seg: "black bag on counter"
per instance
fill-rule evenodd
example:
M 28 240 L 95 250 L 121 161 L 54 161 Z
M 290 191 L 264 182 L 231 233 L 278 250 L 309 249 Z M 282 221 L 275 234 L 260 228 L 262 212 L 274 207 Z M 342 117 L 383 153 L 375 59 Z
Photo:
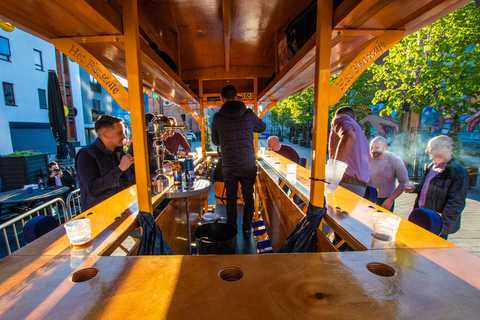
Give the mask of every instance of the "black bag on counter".
M 151 43 L 150 46 L 171 69 L 176 73 L 177 73 L 177 66 L 173 59 L 166 53 L 163 51 L 159 50 L 157 44 L 155 43 Z

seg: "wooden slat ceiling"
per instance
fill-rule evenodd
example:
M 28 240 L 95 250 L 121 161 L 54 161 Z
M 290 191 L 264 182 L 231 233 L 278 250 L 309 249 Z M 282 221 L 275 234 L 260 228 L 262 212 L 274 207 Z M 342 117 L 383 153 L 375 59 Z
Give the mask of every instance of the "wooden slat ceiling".
M 265 88 L 265 82 L 275 71 L 275 47 L 284 34 L 286 26 L 310 4 L 312 0 L 138 0 L 140 33 L 144 41 L 142 60 L 144 85 L 152 87 L 165 98 L 177 103 L 193 103 L 197 100 L 198 79 L 210 79 L 221 86 L 225 80 L 256 76 L 259 80 L 258 90 L 263 104 L 273 100 L 280 100 L 313 84 L 313 75 L 315 44 L 311 39 L 290 63 L 269 86 Z M 0 17 L 26 31 L 46 39 L 61 37 L 90 37 L 122 34 L 122 13 L 121 0 L 36 0 L 22 1 L 0 0 Z M 359 30 L 366 29 L 380 30 L 393 29 L 405 30 L 410 33 L 436 20 L 469 2 L 465 0 L 335 0 L 334 28 Z M 332 73 L 338 72 L 353 59 L 366 43 L 378 35 L 374 33 L 361 36 L 334 32 L 332 36 Z M 122 42 L 91 43 L 82 44 L 114 73 L 126 77 L 124 48 Z M 153 42 L 173 59 L 179 68 L 177 75 L 147 46 Z M 221 88 L 205 85 L 211 93 L 217 93 Z

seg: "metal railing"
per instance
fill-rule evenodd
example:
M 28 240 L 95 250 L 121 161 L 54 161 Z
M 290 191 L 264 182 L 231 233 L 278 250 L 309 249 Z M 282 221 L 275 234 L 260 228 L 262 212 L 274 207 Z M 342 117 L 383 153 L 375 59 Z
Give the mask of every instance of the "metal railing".
M 0 225 L 0 230 L 3 234 L 5 243 L 3 245 L 0 240 L 0 259 L 19 249 L 27 244 L 23 236 L 23 228 L 28 220 L 29 220 L 36 216 L 45 215 L 50 215 L 57 219 L 60 225 L 68 220 L 69 220 L 69 214 L 64 201 L 60 197 L 47 202 Z M 13 243 L 17 247 L 12 251 Z
M 66 204 L 68 209 L 69 219 L 69 220 L 81 213 L 82 213 L 81 204 L 81 200 L 80 189 L 73 190 L 75 191 L 70 192 L 66 200 Z

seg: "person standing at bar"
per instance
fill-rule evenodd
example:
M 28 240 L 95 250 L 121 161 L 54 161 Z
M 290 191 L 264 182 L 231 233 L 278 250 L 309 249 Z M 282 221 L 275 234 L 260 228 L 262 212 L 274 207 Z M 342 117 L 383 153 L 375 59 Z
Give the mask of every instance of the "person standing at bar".
M 331 128 L 329 144 L 329 155 L 330 159 L 335 159 L 347 163 L 348 166 L 341 180 L 340 185 L 346 189 L 362 197 L 364 196 L 367 184 L 369 181 L 370 172 L 369 165 L 370 160 L 369 145 L 368 141 L 365 136 L 361 127 L 355 120 L 355 111 L 350 107 L 342 107 L 337 110 L 331 124 Z
M 392 212 L 394 212 L 394 200 L 403 193 L 405 184 L 408 180 L 408 173 L 402 158 L 391 152 L 387 151 L 387 142 L 385 138 L 380 136 L 373 139 L 370 145 L 370 170 L 371 172 L 369 184 L 378 189 L 378 199 L 375 203 Z M 400 183 L 395 187 L 396 180 Z
M 453 145 L 453 141 L 450 137 L 443 135 L 431 138 L 425 151 L 433 162 L 429 165 L 420 184 L 416 185 L 413 191 L 406 190 L 407 193 L 411 192 L 418 193 L 415 201 L 414 208 L 425 208 L 441 213 L 443 224 L 440 235 L 443 239 L 448 239 L 448 235 L 456 232 L 460 229 L 461 221 L 461 214 L 466 205 L 466 199 L 469 183 L 467 170 L 455 159 L 452 153 Z
M 253 187 L 255 182 L 257 170 L 253 136 L 253 132 L 260 133 L 266 129 L 266 125 L 252 110 L 247 108 L 243 102 L 237 100 L 237 93 L 235 87 L 228 85 L 223 88 L 221 94 L 224 103 L 219 111 L 214 116 L 212 122 L 212 130 L 211 137 L 213 144 L 221 147 L 222 161 L 222 172 L 226 189 L 227 205 L 227 222 L 237 227 L 237 200 L 238 184 L 240 181 L 244 202 L 245 202 L 243 220 L 243 233 L 245 237 L 250 237 L 251 233 L 251 228 L 254 210 L 254 192 Z
M 295 163 L 299 164 L 300 158 L 299 154 L 298 154 L 294 148 L 290 146 L 285 144 L 281 144 L 278 137 L 276 136 L 270 136 L 267 141 L 267 144 L 270 149 L 280 155 L 286 158 Z
M 192 151 L 190 146 L 184 136 L 175 130 L 173 130 L 166 126 L 165 129 L 169 131 L 165 132 L 162 138 L 166 149 L 169 152 L 173 155 L 178 155 L 182 156 L 187 154 Z M 177 124 L 176 119 L 173 117 L 169 117 L 175 127 Z M 184 151 L 178 151 L 181 145 Z

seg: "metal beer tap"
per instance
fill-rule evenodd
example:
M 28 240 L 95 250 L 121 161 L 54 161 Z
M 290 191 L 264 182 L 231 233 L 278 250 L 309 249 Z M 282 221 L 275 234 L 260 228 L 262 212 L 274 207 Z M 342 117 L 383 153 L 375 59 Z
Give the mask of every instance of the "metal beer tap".
M 154 130 L 154 146 L 156 154 L 155 157 L 157 166 L 156 175 L 152 180 L 154 191 L 159 194 L 160 192 L 168 187 L 170 183 L 170 179 L 165 174 L 163 167 L 163 163 L 165 151 L 165 147 L 163 143 L 162 137 L 164 132 L 164 126 L 171 124 L 171 120 L 167 117 L 163 115 L 158 115 L 156 112 L 154 120 L 153 119 L 152 123 Z

